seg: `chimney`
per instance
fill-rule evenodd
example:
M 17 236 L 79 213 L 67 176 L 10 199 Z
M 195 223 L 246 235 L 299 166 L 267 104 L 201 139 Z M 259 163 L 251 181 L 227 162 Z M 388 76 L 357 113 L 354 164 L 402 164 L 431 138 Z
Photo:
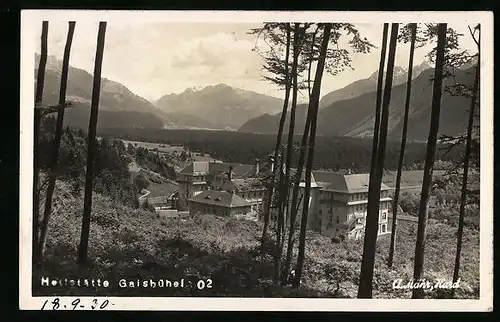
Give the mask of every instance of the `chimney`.
M 232 181 L 233 177 L 233 167 L 231 166 L 229 166 L 228 177 L 229 181 Z
M 255 175 L 258 175 L 260 170 L 260 160 L 258 159 L 256 159 L 256 163 L 255 167 L 256 165 Z
M 270 165 L 270 169 L 271 173 L 274 172 L 274 157 L 270 155 L 269 158 Z

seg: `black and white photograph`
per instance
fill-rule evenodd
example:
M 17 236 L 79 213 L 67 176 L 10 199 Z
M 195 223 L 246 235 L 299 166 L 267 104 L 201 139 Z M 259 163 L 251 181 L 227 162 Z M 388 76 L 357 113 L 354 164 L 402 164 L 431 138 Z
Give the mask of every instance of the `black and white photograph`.
M 493 299 L 493 13 L 486 12 L 283 12 L 23 10 L 21 30 L 20 308 L 38 310 L 201 310 L 399 311 L 438 310 L 492 311 Z

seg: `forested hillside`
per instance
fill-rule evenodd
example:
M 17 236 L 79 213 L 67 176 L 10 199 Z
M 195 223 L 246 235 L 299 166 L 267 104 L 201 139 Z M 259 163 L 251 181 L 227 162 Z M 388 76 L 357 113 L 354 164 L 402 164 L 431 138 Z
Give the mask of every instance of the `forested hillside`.
M 235 132 L 213 131 L 171 130 L 136 129 L 121 129 L 117 128 L 99 131 L 100 136 L 111 138 L 115 137 L 132 140 L 163 143 L 184 144 L 192 151 L 208 153 L 214 158 L 230 162 L 253 164 L 255 159 L 266 160 L 274 148 L 275 138 L 274 134 L 254 134 Z M 317 146 L 315 150 L 314 167 L 333 170 L 350 169 L 359 173 L 368 171 L 371 154 L 371 139 L 340 137 L 318 136 L 317 141 Z M 419 169 L 423 166 L 422 161 L 425 155 L 425 143 L 410 143 L 405 158 L 405 166 L 412 169 L 417 165 Z M 388 141 L 385 169 L 396 169 L 399 150 L 399 141 Z M 459 146 L 448 152 L 447 145 L 439 146 L 438 158 L 442 160 L 459 160 L 463 146 Z M 294 141 L 298 148 L 300 141 L 300 136 L 296 136 Z M 292 155 L 294 164 L 298 156 L 298 151 Z
M 376 99 L 376 91 L 372 91 L 349 99 L 336 101 L 330 105 L 319 110 L 318 119 L 318 134 L 332 136 L 372 137 L 375 117 L 374 107 Z M 429 132 L 432 82 L 433 69 L 427 69 L 413 80 L 409 120 L 408 137 L 411 140 L 425 141 Z M 462 133 L 466 127 L 469 101 L 466 97 L 458 96 L 451 96 L 444 93 L 443 98 L 443 106 L 440 117 L 440 134 L 453 136 Z M 392 91 L 389 117 L 388 134 L 391 139 L 397 139 L 401 137 L 406 89 L 406 83 L 393 87 Z M 274 115 L 263 115 L 248 121 L 238 131 L 249 133 L 276 133 L 281 114 Z M 463 70 L 457 70 L 455 77 L 446 79 L 445 84 L 450 85 L 456 82 L 469 86 L 473 82 L 474 68 Z M 298 105 L 297 110 L 297 122 L 296 129 L 302 132 L 304 127 L 306 106 Z

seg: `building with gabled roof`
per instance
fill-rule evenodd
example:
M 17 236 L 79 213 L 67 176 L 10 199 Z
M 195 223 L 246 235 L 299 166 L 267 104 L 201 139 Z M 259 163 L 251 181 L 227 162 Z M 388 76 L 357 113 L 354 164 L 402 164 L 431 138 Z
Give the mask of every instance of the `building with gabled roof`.
M 237 194 L 225 191 L 211 190 L 207 190 L 188 200 L 189 204 L 189 210 L 191 214 L 209 214 L 227 216 L 243 216 L 248 215 L 251 211 L 251 204 Z
M 261 174 L 261 170 L 267 171 L 267 165 L 261 166 L 258 159 L 254 165 L 233 163 L 212 162 L 206 161 L 195 161 L 188 164 L 177 173 L 177 181 L 179 185 L 179 209 L 184 210 L 188 209 L 189 205 L 189 200 L 206 190 L 214 190 L 233 191 L 239 196 L 246 200 L 251 204 L 252 212 L 257 213 L 259 212 L 263 202 L 263 186 L 253 184 Z M 232 183 L 234 186 L 229 187 L 228 183 Z
M 311 175 L 311 185 L 308 216 L 308 227 L 319 232 L 323 235 L 340 238 L 359 238 L 364 236 L 365 221 L 367 212 L 368 194 L 369 174 L 346 174 L 329 171 L 313 171 Z M 379 235 L 390 233 L 390 227 L 388 223 L 388 217 L 390 206 L 392 200 L 389 196 L 389 187 L 382 183 L 381 190 L 379 217 Z M 303 195 L 305 187 L 305 177 L 302 173 L 299 194 L 298 217 L 300 217 L 304 206 Z
M 207 162 L 195 162 L 188 163 L 178 174 L 179 190 L 179 203 L 181 211 L 188 209 L 193 213 L 201 213 L 250 215 L 257 218 L 262 213 L 266 189 L 263 185 L 260 177 L 270 172 L 269 163 L 261 167 L 258 162 L 254 165 L 245 165 L 233 163 Z M 368 198 L 369 174 L 353 174 L 314 170 L 311 175 L 311 183 L 310 198 L 307 203 L 303 200 L 305 187 L 305 176 L 303 170 L 299 186 L 298 221 L 306 204 L 309 208 L 308 215 L 308 228 L 317 231 L 323 235 L 340 238 L 359 238 L 364 236 L 364 232 Z M 381 190 L 379 217 L 379 235 L 390 233 L 388 218 L 391 200 L 389 196 L 389 187 L 382 183 Z M 276 218 L 276 209 L 272 208 L 271 217 Z M 291 169 L 292 176 L 296 174 L 296 169 Z

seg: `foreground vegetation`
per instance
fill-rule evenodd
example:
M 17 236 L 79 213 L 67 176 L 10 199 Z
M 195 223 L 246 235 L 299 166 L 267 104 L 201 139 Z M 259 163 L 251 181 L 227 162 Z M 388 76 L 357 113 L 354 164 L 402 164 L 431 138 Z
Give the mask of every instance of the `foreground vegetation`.
M 259 254 L 261 223 L 207 215 L 180 221 L 160 218 L 154 213 L 128 207 L 101 194 L 94 194 L 93 209 L 89 248 L 89 264 L 79 269 L 75 261 L 80 231 L 83 202 L 81 196 L 73 196 L 70 185 L 57 181 L 56 201 L 64 206 L 51 220 L 45 260 L 34 271 L 34 294 L 41 295 L 186 296 L 293 297 L 329 297 L 352 298 L 356 297 L 362 251 L 362 241 L 347 241 L 339 243 L 311 231 L 307 233 L 307 247 L 302 285 L 296 290 L 286 287 L 275 287 L 272 283 L 274 245 L 268 244 L 264 259 Z M 411 280 L 416 232 L 416 223 L 401 223 L 398 232 L 396 246 L 398 250 L 393 269 L 388 269 L 385 264 L 389 246 L 389 235 L 379 237 L 374 279 L 374 296 L 378 298 L 409 298 L 410 292 L 392 289 L 392 284 L 395 279 Z M 453 225 L 442 221 L 430 220 L 426 254 L 428 268 L 426 278 L 431 280 L 442 279 L 450 280 L 453 272 L 454 245 L 456 229 Z M 463 265 L 461 287 L 456 294 L 456 298 L 479 298 L 479 231 L 467 227 L 464 234 Z M 118 288 L 118 281 L 123 278 L 130 280 L 156 278 L 167 278 L 172 280 L 184 278 L 195 283 L 200 279 L 212 279 L 214 288 L 201 290 L 189 287 L 183 289 L 165 288 Z M 96 278 L 107 279 L 110 283 L 110 288 L 40 287 L 41 276 L 56 278 Z M 427 297 L 437 298 L 447 296 L 442 291 L 426 293 Z

